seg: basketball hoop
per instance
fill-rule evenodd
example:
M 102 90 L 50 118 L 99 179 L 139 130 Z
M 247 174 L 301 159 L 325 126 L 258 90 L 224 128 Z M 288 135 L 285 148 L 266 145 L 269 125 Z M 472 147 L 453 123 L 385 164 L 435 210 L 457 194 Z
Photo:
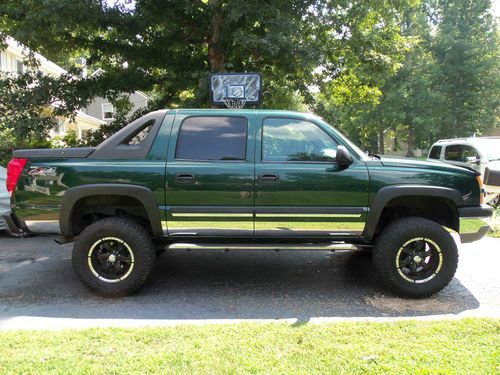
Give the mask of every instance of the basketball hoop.
M 224 98 L 223 100 L 227 108 L 232 109 L 242 109 L 245 105 L 246 104 L 246 100 L 244 99 L 240 99 Z
M 256 105 L 260 103 L 262 90 L 261 85 L 261 79 L 260 74 L 254 73 L 213 73 L 210 78 L 211 105 L 224 105 L 230 109 L 240 109 L 247 105 Z

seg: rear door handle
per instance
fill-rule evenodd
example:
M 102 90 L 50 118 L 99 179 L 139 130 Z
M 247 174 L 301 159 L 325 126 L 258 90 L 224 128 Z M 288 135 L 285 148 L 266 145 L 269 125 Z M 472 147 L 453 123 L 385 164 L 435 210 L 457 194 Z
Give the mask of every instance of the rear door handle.
M 179 183 L 180 184 L 191 184 L 195 182 L 195 178 L 194 174 L 188 173 L 179 173 L 175 175 L 175 182 Z
M 258 178 L 259 182 L 267 184 L 276 183 L 280 182 L 279 181 L 279 175 L 275 174 L 272 174 L 266 173 L 258 176 Z

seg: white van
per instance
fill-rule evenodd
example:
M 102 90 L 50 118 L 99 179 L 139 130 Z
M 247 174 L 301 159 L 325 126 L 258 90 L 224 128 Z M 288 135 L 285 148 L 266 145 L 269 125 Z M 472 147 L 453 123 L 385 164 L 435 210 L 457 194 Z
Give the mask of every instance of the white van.
M 469 138 L 461 138 L 440 140 L 433 144 L 429 152 L 427 160 L 432 161 L 438 161 L 459 166 L 466 166 L 472 168 L 481 173 L 485 190 L 487 194 L 485 201 L 496 206 L 499 202 L 500 192 L 500 137 L 471 137 Z

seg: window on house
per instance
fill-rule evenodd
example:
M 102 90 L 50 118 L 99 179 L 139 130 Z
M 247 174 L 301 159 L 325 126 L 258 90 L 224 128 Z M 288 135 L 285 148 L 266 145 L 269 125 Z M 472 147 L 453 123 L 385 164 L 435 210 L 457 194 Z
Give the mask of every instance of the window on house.
M 22 60 L 16 59 L 16 72 L 20 74 L 24 73 L 24 64 Z
M 59 118 L 57 120 L 56 133 L 59 134 L 64 134 L 65 132 L 65 124 L 63 119 Z
M 102 116 L 104 120 L 114 120 L 114 116 L 115 112 L 113 105 L 109 103 L 105 103 L 103 104 L 102 105 Z
M 316 124 L 306 121 L 282 118 L 267 118 L 264 122 L 263 130 L 262 151 L 262 161 L 281 162 L 291 161 L 298 162 L 331 162 L 335 161 L 337 146 L 336 142 L 318 126 Z
M 0 50 L 0 71 L 5 71 L 7 70 L 6 64 L 7 66 L 6 56 L 5 52 L 1 52 Z
M 193 160 L 216 161 L 245 160 L 248 126 L 246 118 L 240 117 L 210 116 L 204 117 L 190 117 L 184 120 L 179 131 L 175 157 L 178 160 Z
M 429 158 L 432 159 L 439 159 L 441 154 L 442 146 L 433 146 L 429 154 Z

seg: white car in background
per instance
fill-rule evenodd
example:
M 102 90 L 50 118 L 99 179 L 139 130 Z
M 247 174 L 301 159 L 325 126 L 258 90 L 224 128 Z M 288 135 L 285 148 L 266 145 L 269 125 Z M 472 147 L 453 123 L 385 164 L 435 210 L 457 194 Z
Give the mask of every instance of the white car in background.
M 2 218 L 2 214 L 8 214 L 10 211 L 10 196 L 7 191 L 6 184 L 6 169 L 0 166 L 0 232 L 6 229 L 6 225 Z
M 472 137 L 468 138 L 461 138 L 440 140 L 433 144 L 429 152 L 427 160 L 432 161 L 438 161 L 459 166 L 466 166 L 480 172 L 482 177 L 486 196 L 485 201 L 493 205 L 498 205 L 500 196 L 500 137 Z

